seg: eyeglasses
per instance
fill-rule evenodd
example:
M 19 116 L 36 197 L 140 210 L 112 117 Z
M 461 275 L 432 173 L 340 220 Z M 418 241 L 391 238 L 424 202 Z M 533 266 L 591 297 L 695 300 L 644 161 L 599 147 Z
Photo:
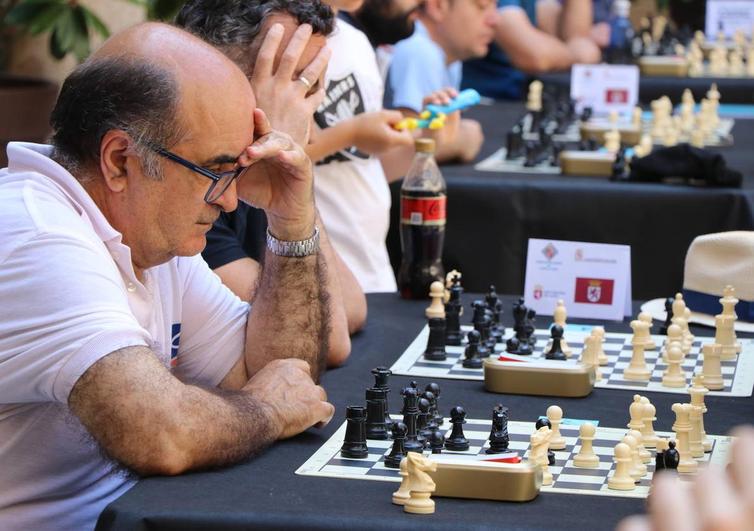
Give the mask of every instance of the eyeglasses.
M 197 165 L 163 148 L 156 146 L 150 146 L 152 150 L 161 156 L 166 158 L 208 178 L 213 181 L 204 197 L 205 202 L 209 203 L 213 203 L 221 197 L 232 183 L 235 180 L 244 174 L 248 167 L 240 167 L 234 170 L 218 173 L 213 172 L 207 169 Z

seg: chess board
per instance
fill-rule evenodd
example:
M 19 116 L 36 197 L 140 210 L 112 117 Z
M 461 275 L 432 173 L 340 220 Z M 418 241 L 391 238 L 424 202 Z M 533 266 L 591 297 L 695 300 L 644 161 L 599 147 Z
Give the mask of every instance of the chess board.
M 647 498 L 654 468 L 654 451 L 650 449 L 652 461 L 647 464 L 648 472 L 633 491 L 620 491 L 607 489 L 607 480 L 614 470 L 613 455 L 615 446 L 625 436 L 628 429 L 597 427 L 593 447 L 600 460 L 599 468 L 593 469 L 574 467 L 573 459 L 580 449 L 578 442 L 579 424 L 564 418 L 559 430 L 566 440 L 566 449 L 555 452 L 556 465 L 548 467 L 553 476 L 553 485 L 541 487 L 541 492 L 638 498 Z M 346 427 L 345 421 L 328 441 L 324 444 L 295 472 L 299 475 L 369 480 L 400 482 L 399 470 L 385 467 L 383 457 L 389 453 L 393 443 L 389 440 L 383 441 L 368 440 L 369 454 L 366 459 L 353 459 L 340 457 L 340 449 L 344 439 Z M 443 451 L 443 454 L 476 455 L 484 453 L 491 427 L 491 421 L 466 419 L 464 434 L 470 442 L 470 449 L 464 452 Z M 508 430 L 510 441 L 509 450 L 517 451 L 523 460 L 528 457 L 530 435 L 533 431 L 533 422 L 509 421 Z M 705 463 L 726 464 L 731 437 L 707 435 L 713 444 L 712 451 L 698 460 L 703 467 Z M 657 432 L 657 436 L 675 438 L 673 433 Z M 447 420 L 442 428 L 448 427 L 446 435 L 451 431 Z M 691 479 L 694 475 L 679 475 L 683 479 Z M 393 416 L 396 420 L 402 417 Z
M 648 382 L 623 379 L 623 371 L 629 365 L 632 355 L 631 334 L 615 333 L 606 333 L 603 348 L 609 360 L 608 364 L 600 367 L 602 379 L 594 384 L 596 388 L 605 388 L 687 394 L 686 387 L 676 388 L 664 387 L 661 382 L 663 372 L 668 368 L 662 359 L 660 347 L 665 338 L 661 336 L 652 336 L 659 348 L 645 351 L 645 359 L 652 376 Z M 465 347 L 446 346 L 447 359 L 443 361 L 426 361 L 423 356 L 426 347 L 429 331 L 426 325 L 390 369 L 394 374 L 419 377 L 473 380 L 483 381 L 483 370 L 463 368 L 462 363 Z M 742 351 L 735 360 L 721 361 L 724 390 L 710 391 L 709 395 L 726 396 L 751 396 L 754 388 L 754 340 L 738 338 L 742 345 Z M 701 373 L 703 362 L 701 345 L 714 339 L 697 337 L 684 361 L 682 368 L 689 384 L 694 373 Z M 570 359 L 562 363 L 577 363 L 584 346 L 584 340 L 590 333 L 587 327 L 572 327 L 568 326 L 564 336 L 573 353 Z M 551 337 L 548 330 L 537 329 L 534 335 L 536 342 L 532 356 L 533 360 L 544 358 L 544 350 Z M 504 344 L 497 344 L 496 354 L 504 353 Z M 461 326 L 464 333 L 471 330 L 472 326 Z

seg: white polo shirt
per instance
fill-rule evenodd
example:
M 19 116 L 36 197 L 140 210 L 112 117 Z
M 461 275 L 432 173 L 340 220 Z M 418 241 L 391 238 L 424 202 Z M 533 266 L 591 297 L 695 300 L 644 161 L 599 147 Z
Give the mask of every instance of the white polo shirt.
M 103 458 L 95 442 L 67 407 L 68 396 L 77 380 L 92 364 L 110 353 L 129 346 L 146 345 L 179 378 L 215 387 L 242 355 L 249 307 L 224 287 L 200 256 L 177 258 L 145 271 L 143 284 L 135 276 L 128 248 L 75 177 L 49 158 L 51 147 L 13 142 L 8 147 L 9 167 L 0 171 L 0 530 L 31 529 L 38 530 L 93 529 L 101 509 L 135 484 L 114 463 Z

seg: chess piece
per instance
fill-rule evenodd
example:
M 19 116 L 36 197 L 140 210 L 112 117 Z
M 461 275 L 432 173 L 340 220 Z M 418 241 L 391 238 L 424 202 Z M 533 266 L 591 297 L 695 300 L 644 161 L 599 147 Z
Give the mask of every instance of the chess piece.
M 612 476 L 608 480 L 608 488 L 614 490 L 622 490 L 626 491 L 635 489 L 635 484 L 634 479 L 630 474 L 632 463 L 631 448 L 626 444 L 622 442 L 616 445 L 614 451 L 614 459 L 616 466 Z
M 400 461 L 399 468 L 399 474 L 402 478 L 400 486 L 392 495 L 392 503 L 403 506 L 410 497 L 410 493 L 409 486 L 410 482 L 407 469 L 408 462 L 405 458 Z
M 629 446 L 631 458 L 631 467 L 629 473 L 633 477 L 635 482 L 638 482 L 646 473 L 646 467 L 644 467 L 639 456 L 638 449 L 638 442 L 632 435 L 627 435 L 622 438 L 621 442 Z
M 721 345 L 714 343 L 706 343 L 702 345 L 703 364 L 702 371 L 705 387 L 711 390 L 720 390 L 724 389 L 724 381 L 722 377 L 721 359 L 722 349 Z
M 346 416 L 347 426 L 344 441 L 340 451 L 342 456 L 346 458 L 361 459 L 368 457 L 368 450 L 366 442 L 366 408 L 362 406 L 348 406 L 346 410 Z
M 542 483 L 543 486 L 551 485 L 553 481 L 553 476 L 549 470 L 548 463 L 547 451 L 551 434 L 551 429 L 547 426 L 540 426 L 530 437 L 530 449 L 529 460 L 534 466 L 538 466 L 542 471 L 543 476 Z
M 405 458 L 406 452 L 404 446 L 407 430 L 407 426 L 401 421 L 393 423 L 392 428 L 393 445 L 389 454 L 384 459 L 385 466 L 389 468 L 400 468 L 401 460 Z
M 435 491 L 436 485 L 430 476 L 427 472 L 433 472 L 437 470 L 437 463 L 419 454 L 412 453 L 407 455 L 407 470 L 409 482 L 409 491 L 410 495 L 403 505 L 405 512 L 413 514 L 432 514 L 435 510 L 435 502 L 430 498 L 431 494 Z
M 554 450 L 562 450 L 566 448 L 566 441 L 560 432 L 560 423 L 562 422 L 563 414 L 562 408 L 556 405 L 552 405 L 546 410 L 547 417 L 551 425 L 551 434 L 550 438 L 549 449 Z
M 609 359 L 606 354 L 603 347 L 605 334 L 605 329 L 601 326 L 597 326 L 592 329 L 592 333 L 596 336 L 597 340 L 595 340 L 595 347 L 598 363 L 601 366 L 608 365 Z
M 704 452 L 711 452 L 712 448 L 712 442 L 707 436 L 704 426 L 704 415 L 708 411 L 705 402 L 705 395 L 710 392 L 705 385 L 705 382 L 703 374 L 695 374 L 692 379 L 693 385 L 689 388 L 689 392 L 691 399 L 691 404 L 701 408 L 701 413 L 699 421 L 700 440 L 703 447 Z
M 431 434 L 429 441 L 430 446 L 432 454 L 440 454 L 445 444 L 445 437 L 439 429 L 434 429 Z
M 674 299 L 668 296 L 665 301 L 665 309 L 666 315 L 664 323 L 660 328 L 659 333 L 662 335 L 667 335 L 669 326 L 672 324 L 672 306 Z
M 723 312 L 715 317 L 716 327 L 715 342 L 721 345 L 721 360 L 732 360 L 736 359 L 736 355 L 741 352 L 741 345 L 737 340 L 735 329 L 735 322 L 737 318 L 735 311 L 735 307 L 739 300 L 735 296 L 735 289 L 731 286 L 724 287 L 724 295 L 719 301 L 723 308 Z
M 563 334 L 563 328 L 555 323 L 551 328 L 552 345 L 549 351 L 546 352 L 545 357 L 549 360 L 554 360 L 565 361 L 566 357 L 561 347 L 561 342 Z
M 745 71 L 744 67 L 743 58 L 741 51 L 733 49 L 735 50 L 731 50 L 728 56 L 728 72 L 730 76 L 739 77 L 743 76 Z
M 489 357 L 490 353 L 494 352 L 494 348 L 497 340 L 491 336 L 492 318 L 485 302 L 480 300 L 477 300 L 472 303 L 473 313 L 472 323 L 474 327 L 481 335 L 481 343 L 485 348 L 480 351 L 480 357 Z
M 676 447 L 676 441 L 667 441 L 668 448 L 664 452 L 664 469 L 674 471 L 678 469 L 680 461 L 680 454 Z
M 702 407 L 692 404 L 688 404 L 691 406 L 689 412 L 689 422 L 691 428 L 689 432 L 689 451 L 692 458 L 700 458 L 704 456 L 704 448 L 702 436 Z
M 618 129 L 613 128 L 604 133 L 604 146 L 605 150 L 609 152 L 614 154 L 618 152 L 621 146 L 621 135 Z
M 639 319 L 631 321 L 630 325 L 634 332 L 632 339 L 633 354 L 629 365 L 624 371 L 624 378 L 628 380 L 649 381 L 651 374 L 646 364 L 644 352 L 648 337 L 651 339 L 649 332 L 649 327 L 645 321 Z
M 461 407 L 457 406 L 452 409 L 450 413 L 452 428 L 450 436 L 446 439 L 445 446 L 447 450 L 454 451 L 464 451 L 468 450 L 470 445 L 468 440 L 463 433 L 463 425 L 465 422 L 466 411 Z
M 417 438 L 425 449 L 428 445 L 431 434 L 431 429 L 432 425 L 429 412 L 430 408 L 430 402 L 425 398 L 418 398 L 418 405 L 419 413 L 417 417 L 417 431 L 418 433 Z
M 651 462 L 651 454 L 646 448 L 644 444 L 643 437 L 639 430 L 629 430 L 628 435 L 632 436 L 637 442 L 637 449 L 639 458 L 643 464 Z M 642 467 L 643 475 L 646 475 L 647 471 L 647 466 Z
M 460 283 L 460 274 L 454 271 L 448 277 L 446 284 L 449 284 L 448 291 L 448 300 L 445 304 L 446 323 L 445 332 L 445 344 L 452 346 L 460 346 L 462 343 L 462 335 L 460 325 L 460 318 L 463 308 L 461 298 L 463 292 L 463 288 Z
M 654 430 L 653 423 L 656 419 L 656 410 L 655 406 L 651 404 L 648 398 L 642 396 L 641 400 L 642 404 L 642 415 L 644 427 L 639 431 L 641 431 L 645 447 L 650 448 L 654 447 L 658 438 Z
M 657 473 L 665 469 L 665 452 L 668 447 L 668 439 L 658 438 L 656 445 L 655 464 L 655 468 L 653 474 L 653 480 Z
M 689 444 L 689 435 L 692 428 L 690 422 L 689 418 L 692 406 L 689 404 L 676 403 L 672 405 L 672 410 L 676 415 L 676 420 L 671 429 L 676 433 L 677 448 L 680 458 L 678 468 L 678 473 L 695 473 L 698 467 L 696 462 L 691 456 Z
M 389 430 L 393 422 L 389 414 L 388 395 L 390 391 L 388 383 L 389 376 L 393 373 L 388 368 L 380 366 L 373 369 L 371 371 L 375 378 L 375 383 L 373 387 L 376 389 L 381 389 L 385 391 L 384 400 L 385 420 L 386 428 Z
M 642 125 L 642 118 L 643 112 L 641 106 L 635 106 L 632 111 L 631 126 L 637 129 L 640 129 Z
M 493 411 L 492 416 L 492 423 L 491 432 L 489 438 L 490 447 L 486 449 L 485 453 L 489 454 L 493 454 L 505 452 L 508 448 L 509 444 L 509 436 L 507 427 L 508 419 L 508 409 L 499 404 Z
M 563 300 L 558 298 L 553 315 L 553 321 L 565 331 L 566 327 L 567 311 Z M 565 355 L 567 359 L 572 355 L 572 350 L 567 343 L 565 337 L 562 337 L 560 343 L 561 350 Z
M 367 412 L 366 417 L 366 438 L 373 440 L 384 440 L 388 439 L 387 425 L 385 421 L 385 409 L 387 390 L 373 387 L 366 390 L 366 408 Z
M 690 144 L 694 147 L 702 149 L 707 145 L 705 141 L 706 137 L 705 130 L 701 127 L 694 127 L 691 132 L 690 137 Z
M 476 330 L 470 330 L 467 335 L 468 342 L 464 352 L 464 357 L 462 364 L 464 368 L 474 368 L 478 369 L 482 368 L 483 363 L 480 354 L 480 349 L 487 349 L 482 345 L 480 345 L 481 339 L 481 334 Z
M 419 412 L 418 405 L 418 394 L 416 388 L 410 386 L 403 389 L 402 394 L 404 399 L 403 412 L 403 423 L 407 426 L 406 437 L 404 444 L 404 448 L 406 452 L 422 452 L 424 444 L 418 440 L 418 416 Z
M 657 348 L 657 345 L 651 334 L 652 322 L 652 315 L 646 312 L 640 312 L 637 318 L 647 324 L 647 334 L 645 338 L 645 350 L 653 350 Z
M 513 160 L 522 157 L 525 153 L 525 146 L 523 138 L 523 132 L 520 124 L 515 124 L 506 136 L 506 160 Z
M 541 427 L 545 426 L 551 430 L 552 430 L 552 425 L 550 421 L 547 417 L 539 417 L 535 423 L 535 430 L 539 430 Z M 546 457 L 549 465 L 553 467 L 556 463 L 555 454 L 549 447 L 549 442 L 546 451 Z
M 683 340 L 683 335 L 682 330 L 680 326 L 676 324 L 673 324 L 668 327 L 666 340 L 664 346 L 662 353 L 662 358 L 665 363 L 669 362 L 668 361 L 668 356 L 667 356 L 669 348 L 674 345 L 682 350 Z
M 683 354 L 680 348 L 673 343 L 668 350 L 668 368 L 664 373 L 662 377 L 662 385 L 666 387 L 678 388 L 686 386 L 686 377 L 680 365 L 683 363 Z
M 500 324 L 500 317 L 502 313 L 502 304 L 499 298 L 494 285 L 490 285 L 488 292 L 485 297 L 485 302 L 488 308 L 492 313 L 492 324 L 490 334 L 495 337 L 496 343 L 502 343 L 502 339 L 506 329 Z
M 434 421 L 438 426 L 442 426 L 444 422 L 442 415 L 440 414 L 438 405 L 441 391 L 439 384 L 435 382 L 430 382 L 425 388 L 425 392 L 428 391 L 432 393 L 431 406 L 432 411 L 434 415 Z
M 428 319 L 429 332 L 427 346 L 424 353 L 424 358 L 433 361 L 441 361 L 447 359 L 445 348 L 445 335 L 446 329 L 445 312 L 443 300 L 445 291 L 441 282 L 436 281 L 431 284 L 430 291 L 430 295 L 432 302 L 429 308 L 425 312 Z
M 637 430 L 641 431 L 645 426 L 644 419 L 644 404 L 641 395 L 635 394 L 629 408 L 630 421 L 627 426 L 631 430 Z
M 595 439 L 596 427 L 591 423 L 582 423 L 579 429 L 579 438 L 581 445 L 579 452 L 574 458 L 573 461 L 575 466 L 581 468 L 599 468 L 599 458 L 595 453 L 593 447 L 593 440 Z
M 582 351 L 580 362 L 587 368 L 595 371 L 595 381 L 601 381 L 601 371 L 598 364 L 595 343 L 598 339 L 592 330 L 592 333 L 584 339 L 584 347 Z

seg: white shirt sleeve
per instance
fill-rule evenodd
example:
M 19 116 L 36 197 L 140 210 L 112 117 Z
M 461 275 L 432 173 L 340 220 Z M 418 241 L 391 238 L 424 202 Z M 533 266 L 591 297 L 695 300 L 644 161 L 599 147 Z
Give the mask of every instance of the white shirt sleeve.
M 100 358 L 125 347 L 149 344 L 149 335 L 139 324 L 131 313 L 121 276 L 103 244 L 94 243 L 72 233 L 43 231 L 15 247 L 8 256 L 0 257 L 0 370 L 0 403 L 48 402 L 53 401 L 67 403 L 68 396 L 79 377 Z
M 182 322 L 177 363 L 174 374 L 183 380 L 211 386 L 216 386 L 244 354 L 249 305 L 242 301 L 225 286 L 200 256 L 178 259 L 178 270 L 183 283 L 182 298 Z

